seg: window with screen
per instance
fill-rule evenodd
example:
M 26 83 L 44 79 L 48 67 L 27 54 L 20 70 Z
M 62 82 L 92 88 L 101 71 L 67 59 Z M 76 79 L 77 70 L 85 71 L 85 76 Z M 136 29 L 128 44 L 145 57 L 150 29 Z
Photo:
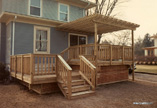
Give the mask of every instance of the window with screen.
M 69 19 L 69 6 L 64 4 L 59 4 L 59 20 L 61 21 L 65 21 L 66 23 Z
M 30 0 L 30 15 L 41 16 L 41 0 Z

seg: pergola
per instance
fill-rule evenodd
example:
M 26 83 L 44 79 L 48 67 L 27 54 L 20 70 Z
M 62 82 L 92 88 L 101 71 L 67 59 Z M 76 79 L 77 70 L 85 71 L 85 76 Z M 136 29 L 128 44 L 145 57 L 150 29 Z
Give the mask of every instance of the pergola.
M 99 14 L 95 14 L 93 15 L 87 16 L 74 21 L 62 24 L 57 27 L 58 30 L 69 32 L 76 33 L 86 34 L 90 35 L 94 35 L 95 37 L 95 56 L 97 52 L 97 46 L 96 48 L 97 42 L 97 38 L 99 34 L 107 33 L 121 30 L 131 30 L 132 34 L 132 49 L 133 65 L 134 63 L 134 29 L 135 31 L 138 26 L 139 28 L 139 25 L 129 22 L 118 19 L 112 17 L 104 16 Z M 134 70 L 133 72 L 133 81 L 134 79 Z

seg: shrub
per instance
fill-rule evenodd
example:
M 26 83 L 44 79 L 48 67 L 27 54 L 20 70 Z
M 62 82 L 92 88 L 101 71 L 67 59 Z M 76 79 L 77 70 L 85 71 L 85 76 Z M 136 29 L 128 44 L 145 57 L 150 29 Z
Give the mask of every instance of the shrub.
M 0 81 L 3 81 L 9 78 L 9 74 L 10 75 L 8 70 L 6 70 L 6 68 L 5 64 L 0 62 Z

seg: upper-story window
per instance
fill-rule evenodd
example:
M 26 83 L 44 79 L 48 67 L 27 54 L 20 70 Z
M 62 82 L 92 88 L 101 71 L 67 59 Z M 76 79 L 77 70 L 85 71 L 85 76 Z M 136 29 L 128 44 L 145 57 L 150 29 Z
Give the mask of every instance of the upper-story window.
M 30 0 L 30 15 L 41 16 L 41 0 Z
M 69 6 L 64 4 L 61 4 L 60 2 L 59 7 L 59 20 L 61 21 L 65 21 L 65 22 L 69 21 Z

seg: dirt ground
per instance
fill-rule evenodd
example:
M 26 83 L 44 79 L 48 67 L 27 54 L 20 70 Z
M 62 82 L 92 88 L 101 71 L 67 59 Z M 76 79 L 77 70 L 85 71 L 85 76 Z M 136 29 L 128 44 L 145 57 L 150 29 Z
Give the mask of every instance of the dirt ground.
M 93 95 L 89 97 L 82 98 L 73 100 L 68 100 L 63 97 L 62 93 L 58 92 L 58 93 L 49 94 L 45 95 L 39 95 L 35 93 L 30 91 L 23 86 L 17 83 L 13 83 L 9 85 L 4 85 L 0 84 L 0 108 L 157 108 L 157 85 L 155 85 L 151 83 L 146 82 L 140 83 L 142 82 L 135 82 L 127 81 L 125 82 L 124 82 L 112 84 L 100 86 L 96 89 L 96 93 Z M 151 104 L 147 105 L 139 105 L 143 103 L 137 104 L 138 103 L 132 104 L 135 102 L 148 102 Z

